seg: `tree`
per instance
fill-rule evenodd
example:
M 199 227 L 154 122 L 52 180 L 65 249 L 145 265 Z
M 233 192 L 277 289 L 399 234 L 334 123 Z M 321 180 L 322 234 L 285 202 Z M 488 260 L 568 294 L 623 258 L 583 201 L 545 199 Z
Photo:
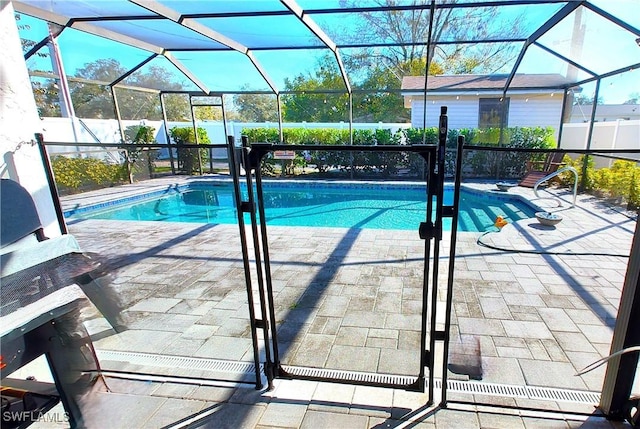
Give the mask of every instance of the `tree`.
M 275 96 L 266 94 L 252 94 L 246 93 L 234 95 L 233 102 L 236 107 L 237 111 L 238 120 L 248 122 L 266 122 L 268 121 L 277 122 L 278 120 L 276 100 Z M 247 90 L 248 86 L 243 86 L 241 90 Z
M 123 83 L 127 88 L 116 86 L 115 90 L 121 117 L 125 119 L 143 119 L 158 120 L 162 118 L 159 96 L 156 92 L 143 91 L 143 89 L 181 90 L 183 86 L 181 82 L 177 82 L 172 74 L 162 67 L 151 65 L 143 72 L 138 71 L 127 78 Z M 70 90 L 73 104 L 77 116 L 89 118 L 115 118 L 113 99 L 108 85 L 97 83 L 88 83 L 84 81 L 75 81 L 70 79 Z M 86 65 L 76 71 L 75 76 L 84 80 L 111 83 L 128 71 L 116 59 L 98 59 Z M 189 103 L 187 97 L 165 97 L 167 113 L 172 112 L 172 116 L 190 119 Z M 133 89 L 140 86 L 141 90 Z
M 424 5 L 424 8 L 412 10 L 394 10 L 379 12 L 359 12 L 356 30 L 343 32 L 342 39 L 351 37 L 353 42 L 365 42 L 378 43 L 382 41 L 401 45 L 374 49 L 364 49 L 362 55 L 369 58 L 372 64 L 377 64 L 392 69 L 399 80 L 407 74 L 406 66 L 418 59 L 428 59 L 431 63 L 436 62 L 446 73 L 489 73 L 499 71 L 510 58 L 515 49 L 511 44 L 503 43 L 438 45 L 434 42 L 427 53 L 427 44 L 429 28 L 429 2 L 422 0 L 413 0 L 410 5 Z M 509 23 L 499 23 L 498 6 L 477 8 L 445 8 L 437 10 L 433 20 L 432 41 L 475 40 L 483 40 L 491 38 L 504 38 L 519 34 L 523 17 L 511 18 Z M 393 6 L 397 4 L 397 0 L 373 0 L 365 2 L 361 0 L 340 0 L 341 7 L 350 8 L 375 5 L 384 6 Z M 461 0 L 442 0 L 439 5 L 457 3 Z
M 367 43 L 378 44 L 382 41 L 395 46 L 384 46 L 353 48 L 341 52 L 344 66 L 349 76 L 351 86 L 354 90 L 353 99 L 354 121 L 409 121 L 410 115 L 399 92 L 403 76 L 424 76 L 428 60 L 430 74 L 492 73 L 502 70 L 515 53 L 513 44 L 502 43 L 433 44 L 427 53 L 430 10 L 425 0 L 414 0 L 409 4 L 425 6 L 414 10 L 360 11 L 355 19 L 344 24 L 351 28 L 335 28 L 331 36 L 345 43 L 363 44 Z M 284 96 L 284 118 L 288 120 L 326 121 L 346 120 L 348 102 L 328 103 L 325 96 L 309 93 L 321 89 L 344 88 L 341 75 L 332 57 L 324 57 L 318 63 L 315 71 L 285 81 L 287 90 L 300 93 Z M 491 38 L 507 38 L 520 32 L 522 17 L 512 18 L 508 24 L 500 22 L 498 6 L 477 8 L 442 8 L 437 11 L 433 21 L 432 40 L 483 40 Z M 397 0 L 340 0 L 340 6 L 348 8 L 397 5 Z M 444 0 L 438 4 L 456 3 L 462 0 Z M 349 101 L 346 94 L 343 101 Z
M 593 105 L 594 99 L 594 97 L 592 96 L 587 95 L 583 94 L 578 94 L 574 96 L 574 100 L 573 101 L 574 105 Z M 598 97 L 596 104 L 600 105 L 604 104 L 604 101 L 602 97 Z
M 114 107 L 112 96 L 106 85 L 102 85 L 90 83 L 84 83 L 70 80 L 69 84 L 72 102 L 77 116 L 85 118 L 115 118 Z M 112 82 L 127 71 L 116 59 L 99 59 L 77 70 L 75 76 L 84 79 L 105 82 Z
M 184 122 L 192 120 L 190 106 L 189 98 L 187 94 L 173 93 L 169 93 L 167 94 L 163 94 L 163 97 L 167 119 L 169 121 Z
M 354 120 L 361 122 L 410 122 L 410 110 L 404 106 L 404 98 L 398 91 L 401 87 L 401 82 L 392 69 L 376 66 L 369 69 L 366 78 L 360 83 L 356 83 L 355 88 L 367 92 L 358 92 L 353 95 L 354 111 Z M 418 58 L 398 65 L 398 69 L 402 70 L 408 75 L 416 75 L 423 74 L 426 67 L 426 60 Z M 430 66 L 431 73 L 439 73 L 442 69 L 433 62 Z
M 207 154 L 207 149 L 201 149 L 185 148 L 180 146 L 187 144 L 196 144 L 196 136 L 193 127 L 172 127 L 169 132 L 172 139 L 178 147 L 177 151 L 179 168 L 188 174 L 192 174 L 196 172 L 201 172 L 202 166 L 202 162 L 206 160 Z M 206 129 L 197 126 L 197 136 L 198 144 L 210 144 L 211 142 L 208 136 Z
M 61 117 L 61 112 L 59 100 L 59 92 L 57 84 L 54 79 L 47 79 L 41 82 L 33 79 L 31 81 L 32 88 L 38 111 L 38 115 L 41 117 Z
M 285 89 L 296 93 L 283 95 L 283 116 L 286 121 L 296 121 L 336 122 L 348 120 L 348 102 L 349 98 L 347 94 L 324 94 L 317 91 L 332 89 L 344 89 L 344 80 L 331 56 L 326 56 L 319 59 L 314 73 L 301 74 L 290 80 L 285 79 Z M 353 94 L 353 119 L 357 122 L 407 122 L 410 118 L 410 110 L 404 107 L 404 99 L 400 93 L 401 81 L 392 69 L 376 65 L 368 67 L 363 62 L 360 81 L 352 82 Z M 422 74 L 426 66 L 425 59 L 417 58 L 397 66 L 408 73 Z M 352 57 L 345 66 L 348 69 L 358 70 L 360 59 Z M 436 64 L 431 64 L 430 70 L 436 74 L 442 69 Z
M 368 75 L 362 83 L 357 85 L 357 89 L 364 89 L 368 92 L 356 92 L 353 96 L 353 113 L 354 121 L 359 122 L 407 122 L 410 118 L 410 114 L 409 109 L 405 108 L 403 97 L 397 92 L 388 92 L 389 89 L 400 89 L 400 83 L 390 69 L 384 69 L 376 66 L 374 69 L 370 70 Z
M 633 92 L 628 95 L 630 97 L 622 104 L 640 104 L 640 92 Z
M 338 122 L 348 120 L 348 97 L 343 79 L 335 63 L 331 61 L 330 57 L 326 56 L 320 59 L 316 70 L 306 75 L 301 74 L 291 79 L 285 77 L 285 90 L 295 92 L 295 94 L 283 94 L 283 118 L 288 121 L 297 122 L 307 121 L 314 122 Z M 328 93 L 320 93 L 324 90 L 344 90 L 344 94 Z

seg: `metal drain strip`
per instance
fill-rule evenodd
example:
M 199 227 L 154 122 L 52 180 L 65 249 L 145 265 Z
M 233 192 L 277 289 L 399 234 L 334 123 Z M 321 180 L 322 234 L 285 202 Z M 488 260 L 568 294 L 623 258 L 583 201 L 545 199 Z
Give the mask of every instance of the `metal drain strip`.
M 600 394 L 595 392 L 570 390 L 562 389 L 557 389 L 541 387 L 526 386 L 527 391 L 530 399 L 539 399 L 591 404 L 600 404 Z
M 499 384 L 474 381 L 453 380 L 448 379 L 446 389 L 450 392 L 529 399 L 590 404 L 598 404 L 600 400 L 600 394 L 595 392 L 543 387 Z M 103 350 L 96 350 L 99 360 L 123 362 L 137 365 L 181 369 L 206 370 L 210 371 L 248 375 L 255 374 L 255 367 L 250 363 L 191 357 L 158 355 L 154 354 Z M 286 371 L 295 376 L 311 378 L 331 378 L 347 382 L 382 383 L 392 385 L 408 385 L 416 381 L 417 377 L 347 371 L 316 368 L 282 366 Z M 437 390 L 442 388 L 442 379 L 434 379 L 434 386 Z M 259 372 L 264 373 L 262 364 Z
M 288 373 L 295 376 L 306 378 L 333 379 L 347 382 L 374 383 L 400 386 L 405 385 L 409 385 L 415 383 L 418 379 L 417 377 L 394 375 L 338 370 L 292 366 L 283 366 L 283 369 Z
M 241 374 L 255 374 L 255 366 L 251 363 L 219 360 L 215 359 L 162 355 L 142 353 L 101 350 L 96 350 L 96 354 L 100 360 L 104 360 L 122 362 L 138 365 L 181 369 L 214 371 L 219 372 Z M 263 372 L 261 365 L 261 373 Z
M 572 390 L 546 387 L 528 386 L 510 385 L 470 381 L 447 380 L 447 390 L 451 392 L 465 393 L 479 395 L 497 396 L 541 400 L 591 404 L 598 404 L 600 401 L 600 394 L 596 392 Z M 435 380 L 435 388 L 441 388 L 442 384 L 441 380 Z

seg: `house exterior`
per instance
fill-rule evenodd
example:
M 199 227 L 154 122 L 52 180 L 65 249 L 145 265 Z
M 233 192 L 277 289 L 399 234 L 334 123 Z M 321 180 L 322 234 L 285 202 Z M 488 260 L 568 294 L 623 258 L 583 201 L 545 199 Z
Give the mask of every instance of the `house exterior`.
M 505 98 L 503 92 L 509 75 L 439 75 L 427 76 L 426 127 L 437 126 L 441 106 L 448 106 L 448 125 L 451 129 L 498 127 L 503 123 L 507 127 L 548 126 L 559 129 L 562 111 L 564 86 L 570 82 L 561 74 L 515 74 Z M 411 122 L 413 127 L 423 127 L 425 103 L 424 94 L 425 76 L 405 76 L 401 87 L 405 102 L 405 107 L 411 108 Z

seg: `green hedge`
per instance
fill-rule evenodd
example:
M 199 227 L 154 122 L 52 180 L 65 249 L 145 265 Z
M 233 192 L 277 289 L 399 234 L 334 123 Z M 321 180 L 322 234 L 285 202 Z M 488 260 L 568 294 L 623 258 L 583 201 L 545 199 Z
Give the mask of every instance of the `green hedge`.
M 297 153 L 295 161 L 284 164 L 285 173 L 293 174 L 295 166 L 315 165 L 321 174 L 336 169 L 344 171 L 351 169 L 354 175 L 369 175 L 374 174 L 386 177 L 396 173 L 400 170 L 407 170 L 411 176 L 421 176 L 424 166 L 423 160 L 415 154 L 392 152 L 338 152 L 314 151 L 308 154 Z M 499 147 L 498 143 L 502 138 L 503 146 L 509 147 L 541 149 L 556 147 L 552 128 L 533 127 L 521 128 L 517 127 L 505 129 L 468 129 L 450 130 L 448 134 L 447 148 L 456 148 L 458 135 L 464 135 L 467 144 Z M 476 151 L 468 150 L 465 155 L 465 176 L 470 177 L 498 177 L 502 179 L 521 177 L 524 173 L 526 162 L 532 156 L 524 153 Z M 403 129 L 393 133 L 387 129 L 365 130 L 353 130 L 353 145 L 360 145 L 435 144 L 438 140 L 438 129 L 433 127 L 425 130 L 416 128 Z M 320 129 L 287 128 L 283 130 L 284 143 L 292 145 L 305 144 L 318 144 L 332 146 L 349 144 L 349 131 L 337 129 Z M 250 143 L 259 142 L 275 143 L 279 142 L 278 130 L 273 128 L 244 129 L 242 133 L 247 136 Z M 455 158 L 454 152 L 448 152 L 446 158 L 446 174 L 452 176 Z M 268 157 L 264 161 L 268 171 L 273 171 L 274 160 Z

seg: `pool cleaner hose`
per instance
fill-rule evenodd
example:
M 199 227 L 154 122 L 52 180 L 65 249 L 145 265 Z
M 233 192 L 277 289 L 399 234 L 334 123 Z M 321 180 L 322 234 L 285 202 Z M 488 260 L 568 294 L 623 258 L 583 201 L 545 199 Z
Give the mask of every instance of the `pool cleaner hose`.
M 486 231 L 477 238 L 476 243 L 481 246 L 494 250 L 510 253 L 518 253 L 542 255 L 552 255 L 575 256 L 608 256 L 625 258 L 629 258 L 629 254 L 619 254 L 599 252 L 573 252 L 569 251 L 559 252 L 539 250 L 533 250 L 513 249 L 505 248 L 491 244 L 486 243 L 482 238 L 491 233 L 500 232 L 500 228 L 498 231 Z

